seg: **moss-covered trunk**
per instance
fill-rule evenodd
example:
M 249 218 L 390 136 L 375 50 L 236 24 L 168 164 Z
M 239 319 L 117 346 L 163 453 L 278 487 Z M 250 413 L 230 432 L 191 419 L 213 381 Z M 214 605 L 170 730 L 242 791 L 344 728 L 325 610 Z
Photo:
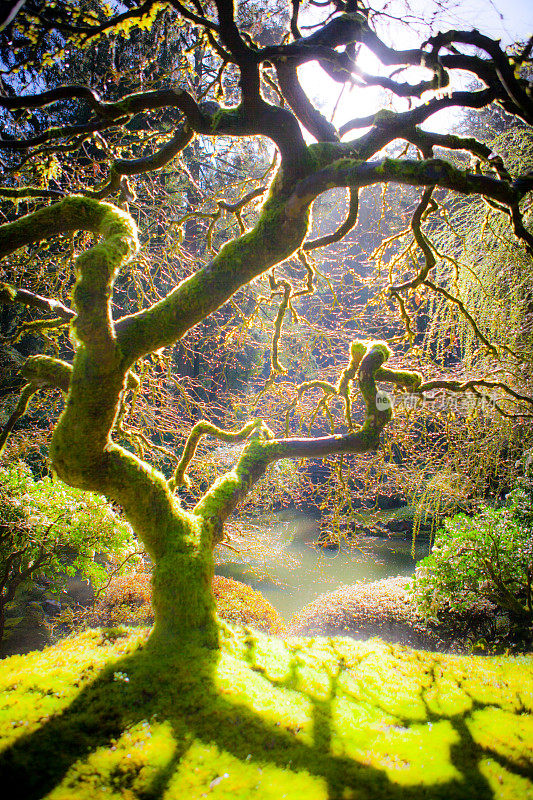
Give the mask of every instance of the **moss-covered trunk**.
M 155 562 L 153 576 L 153 602 L 155 622 L 151 637 L 152 644 L 175 637 L 179 640 L 192 637 L 207 647 L 217 647 L 218 639 L 215 599 L 212 588 L 213 570 L 212 548 L 206 527 L 198 517 L 184 514 L 176 516 L 176 530 L 166 530 L 167 546 L 164 553 Z
M 112 284 L 118 271 L 135 252 L 138 244 L 134 223 L 128 215 L 112 206 L 83 198 L 71 198 L 58 208 L 68 224 L 72 214 L 83 218 L 83 227 L 101 236 L 101 240 L 77 259 L 78 276 L 73 295 L 77 313 L 71 327 L 76 349 L 68 386 L 65 408 L 55 428 L 50 449 L 51 462 L 58 476 L 68 484 L 86 490 L 98 492 L 120 505 L 138 537 L 145 547 L 154 565 L 153 594 L 155 621 L 152 641 L 157 642 L 163 638 L 195 636 L 202 645 L 215 646 L 217 642 L 215 605 L 212 590 L 213 562 L 212 526 L 204 522 L 203 516 L 185 511 L 171 491 L 163 475 L 111 440 L 122 395 L 131 379 L 124 369 L 121 347 L 117 340 L 111 313 Z M 54 376 L 60 363 L 52 359 L 37 356 L 28 367 L 35 385 Z

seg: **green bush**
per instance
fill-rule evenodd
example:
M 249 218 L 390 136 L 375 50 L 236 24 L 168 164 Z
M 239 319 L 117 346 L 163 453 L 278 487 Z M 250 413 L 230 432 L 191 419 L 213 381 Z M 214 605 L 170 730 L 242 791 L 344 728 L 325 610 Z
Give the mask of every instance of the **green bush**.
M 58 480 L 47 477 L 35 482 L 28 466 L 21 462 L 0 468 L 0 642 L 2 638 L 5 622 L 5 614 L 20 588 L 38 580 L 46 584 L 50 592 L 57 593 L 64 588 L 69 577 L 77 575 L 90 580 L 94 586 L 101 586 L 107 578 L 106 568 L 94 558 L 99 554 L 106 556 L 124 556 L 136 546 L 130 526 L 114 513 L 109 504 L 101 497 L 68 487 Z
M 413 598 L 419 611 L 426 619 L 436 619 L 440 611 L 470 611 L 479 607 L 479 601 L 487 601 L 513 617 L 526 621 L 533 621 L 533 474 L 531 454 L 527 454 L 524 464 L 524 474 L 508 497 L 505 507 L 497 509 L 486 508 L 480 513 L 471 517 L 461 514 L 445 520 L 444 527 L 437 531 L 431 555 L 418 563 L 413 584 Z

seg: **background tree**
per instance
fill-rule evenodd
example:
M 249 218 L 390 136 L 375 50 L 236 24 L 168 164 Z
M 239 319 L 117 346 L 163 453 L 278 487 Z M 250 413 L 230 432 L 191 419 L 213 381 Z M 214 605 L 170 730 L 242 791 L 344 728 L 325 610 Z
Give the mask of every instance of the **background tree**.
M 188 3 L 128 2 L 123 9 L 64 0 L 54 5 L 25 4 L 5 31 L 14 45 L 11 69 L 30 75 L 29 60 L 61 65 L 66 54 L 82 52 L 93 40 L 124 36 L 133 55 L 137 43 L 141 61 L 157 65 L 161 49 L 148 56 L 138 30 L 155 31 L 162 15 L 176 31 L 184 31 L 183 60 L 175 65 L 181 80 L 148 86 L 149 72 L 132 70 L 125 91 L 106 87 L 102 97 L 91 86 L 69 83 L 40 92 L 12 76 L 0 101 L 9 124 L 1 146 L 4 152 L 54 157 L 39 184 L 21 186 L 9 171 L 1 196 L 38 207 L 0 228 L 0 253 L 11 258 L 22 249 L 78 232 L 73 308 L 14 285 L 4 286 L 3 298 L 69 318 L 73 360 L 47 354 L 30 357 L 21 371 L 26 382 L 15 416 L 20 416 L 33 393 L 44 386 L 59 389 L 67 398 L 51 439 L 50 456 L 54 470 L 68 485 L 102 494 L 119 504 L 154 562 L 154 628 L 151 639 L 153 646 L 170 636 L 194 636 L 213 646 L 218 640 L 211 583 L 214 546 L 224 539 L 224 523 L 270 466 L 279 460 L 365 454 L 378 449 L 380 435 L 392 418 L 391 402 L 381 383 L 426 399 L 441 389 L 452 393 L 496 391 L 515 405 L 515 413 L 529 413 L 531 399 L 496 375 L 424 381 L 409 312 L 423 290 L 442 295 L 469 320 L 469 311 L 433 280 L 437 259 L 428 234 L 428 215 L 444 203 L 444 192 L 479 196 L 503 215 L 518 245 L 531 254 L 533 243 L 520 203 L 533 185 L 530 174 L 511 174 L 485 143 L 455 134 L 429 132 L 421 126 L 437 111 L 456 106 L 478 109 L 494 103 L 529 126 L 533 120 L 531 85 L 523 73 L 530 61 L 531 42 L 507 54 L 498 43 L 476 31 L 450 31 L 432 36 L 418 48 L 397 51 L 375 32 L 380 18 L 356 2 L 334 2 L 325 7 L 309 35 L 300 28 L 300 3 L 280 4 L 279 26 L 269 31 L 267 44 L 227 0 Z M 281 419 L 261 420 L 257 401 L 240 410 L 240 428 L 228 431 L 204 419 L 193 425 L 170 480 L 125 446 L 123 417 L 150 362 L 159 365 L 159 352 L 183 339 L 245 287 L 270 269 L 268 284 L 276 306 L 266 382 L 261 397 L 283 392 L 285 409 Z M 384 366 L 392 354 L 385 341 L 352 339 L 342 362 L 335 352 L 326 378 L 300 375 L 291 390 L 285 380 L 279 347 L 286 315 L 314 291 L 316 271 L 309 259 L 311 252 L 346 236 L 356 223 L 360 189 L 390 182 L 422 189 L 405 234 L 381 246 L 381 261 L 391 256 L 382 300 L 387 309 L 396 303 L 407 332 L 394 355 L 404 366 Z M 257 137 L 274 143 L 280 161 L 268 186 L 247 186 L 236 195 L 194 213 L 207 224 L 207 250 L 191 253 L 184 273 L 168 278 L 168 286 L 138 293 L 140 271 L 135 269 L 130 288 L 124 270 L 137 259 L 145 217 L 135 221 L 136 188 L 156 181 L 198 136 L 216 153 L 228 138 Z M 379 86 L 412 102 L 407 111 L 384 110 L 336 128 L 311 102 L 299 80 L 297 67 L 314 60 L 340 85 L 355 78 L 364 86 Z M 179 500 L 176 489 L 189 486 L 187 473 L 200 441 L 206 434 L 223 443 L 244 443 L 234 466 L 211 483 L 190 506 Z M 317 198 L 334 187 L 347 189 L 350 200 L 345 222 L 326 236 L 310 237 L 310 209 Z M 331 434 L 301 436 L 297 406 L 310 395 L 331 425 Z M 216 80 L 201 89 L 189 80 L 187 46 L 216 72 Z M 48 113 L 58 105 L 85 117 L 82 123 L 48 124 Z M 435 148 L 471 154 L 479 163 L 465 168 L 433 153 Z M 357 62 L 362 49 L 370 49 L 384 67 L 371 76 Z M 137 308 L 115 308 L 114 285 L 138 301 Z M 192 173 L 185 198 L 201 202 L 204 187 Z M 466 71 L 476 78 L 481 88 L 463 89 L 453 76 Z M 265 197 L 253 218 L 243 221 L 243 210 L 258 197 Z M 383 156 L 382 150 L 398 140 L 405 144 L 398 157 Z M 238 230 L 220 224 L 223 210 L 235 214 Z M 86 144 L 95 137 L 103 146 L 96 162 Z M 480 346 L 499 352 L 476 327 Z M 293 265 L 277 268 L 298 253 L 298 273 Z M 354 139 L 345 138 L 358 128 L 367 131 Z M 409 254 L 409 260 L 398 258 L 398 247 Z M 47 318 L 40 329 L 55 325 Z

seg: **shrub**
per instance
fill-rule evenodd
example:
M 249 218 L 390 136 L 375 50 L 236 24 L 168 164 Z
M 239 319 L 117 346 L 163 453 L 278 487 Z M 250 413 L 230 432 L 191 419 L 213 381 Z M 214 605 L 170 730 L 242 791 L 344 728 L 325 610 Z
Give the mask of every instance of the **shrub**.
M 215 576 L 213 580 L 213 588 L 217 604 L 217 612 L 219 616 L 231 622 L 252 626 L 266 633 L 275 634 L 282 634 L 285 630 L 285 624 L 277 611 L 263 596 L 259 591 L 253 589 L 249 586 L 233 579 L 220 576 Z
M 533 482 L 531 454 L 527 454 L 524 473 L 502 509 L 487 509 L 472 517 L 460 514 L 444 521 L 444 527 L 437 531 L 432 553 L 418 564 L 413 585 L 413 598 L 421 614 L 428 619 L 434 619 L 440 610 L 469 611 L 479 607 L 479 601 L 487 601 L 519 620 L 533 621 L 533 556 L 532 552 L 533 534 Z
M 130 526 L 117 515 L 103 498 L 67 486 L 59 481 L 48 477 L 35 481 L 28 466 L 22 462 L 0 468 L 0 642 L 2 638 L 5 622 L 5 614 L 20 588 L 32 581 L 40 581 L 46 584 L 50 592 L 57 593 L 64 588 L 70 576 L 78 575 L 89 580 L 96 586 L 103 585 L 107 576 L 107 569 L 95 559 L 95 555 L 122 556 L 134 550 L 135 542 Z
M 75 619 L 70 619 L 70 627 L 83 626 L 144 625 L 153 623 L 153 613 L 151 603 L 151 585 L 149 572 L 139 572 L 112 578 L 108 586 L 102 591 L 93 608 L 78 616 L 77 625 Z M 213 589 L 217 604 L 217 612 L 220 617 L 234 623 L 252 626 L 266 633 L 281 634 L 285 632 L 285 624 L 275 608 L 263 597 L 261 593 L 238 581 L 216 575 L 213 579 Z M 59 621 L 69 624 L 69 619 L 65 617 Z

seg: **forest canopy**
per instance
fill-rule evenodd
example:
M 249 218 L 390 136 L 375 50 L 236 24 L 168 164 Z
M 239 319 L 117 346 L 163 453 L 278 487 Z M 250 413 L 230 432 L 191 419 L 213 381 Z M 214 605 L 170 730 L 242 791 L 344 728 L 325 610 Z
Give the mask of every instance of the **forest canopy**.
M 0 443 L 13 457 L 25 450 L 30 436 L 41 455 L 46 446 L 53 471 L 68 485 L 103 495 L 120 506 L 154 563 L 154 641 L 189 632 L 214 645 L 218 638 L 211 584 L 214 546 L 229 541 L 226 523 L 266 473 L 276 483 L 275 465 L 290 472 L 296 493 L 307 459 L 329 459 L 331 468 L 321 496 L 337 510 L 365 485 L 354 478 L 359 463 L 372 479 L 368 456 L 381 449 L 382 471 L 402 478 L 415 494 L 423 476 L 426 493 L 442 484 L 469 499 L 500 491 L 509 476 L 500 463 L 512 465 L 530 437 L 531 391 L 532 122 L 531 39 L 507 47 L 477 30 L 432 29 L 399 4 L 376 7 L 359 2 L 201 2 L 129 2 L 106 4 L 68 0 L 46 3 L 13 4 L 0 36 L 3 183 L 0 188 L 1 317 L 7 378 L 1 389 L 9 407 Z M 304 81 L 304 68 L 310 64 L 326 75 L 353 115 L 337 127 Z M 417 46 L 397 48 L 404 20 Z M 207 441 L 212 457 L 208 466 L 196 466 Z M 380 104 L 366 113 L 367 92 Z M 23 426 L 29 408 L 34 429 Z M 287 461 L 301 465 L 296 477 Z

